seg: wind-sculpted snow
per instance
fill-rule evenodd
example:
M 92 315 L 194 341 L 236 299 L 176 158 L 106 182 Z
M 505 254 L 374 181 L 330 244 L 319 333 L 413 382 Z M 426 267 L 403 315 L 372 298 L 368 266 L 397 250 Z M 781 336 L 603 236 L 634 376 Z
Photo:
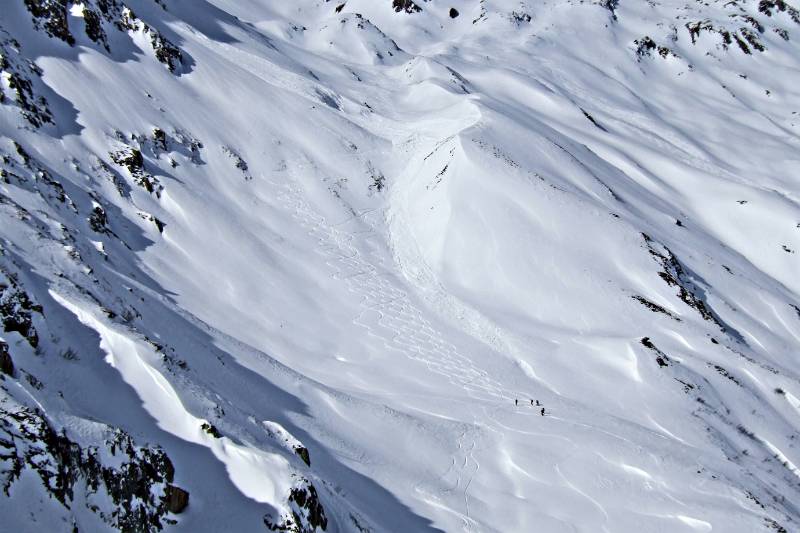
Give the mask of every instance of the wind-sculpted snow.
M 800 365 L 800 272 L 798 8 L 791 0 L 676 1 L 362 0 L 12 0 L 0 12 L 0 456 L 3 513 L 15 531 L 164 531 L 791 532 L 800 529 Z

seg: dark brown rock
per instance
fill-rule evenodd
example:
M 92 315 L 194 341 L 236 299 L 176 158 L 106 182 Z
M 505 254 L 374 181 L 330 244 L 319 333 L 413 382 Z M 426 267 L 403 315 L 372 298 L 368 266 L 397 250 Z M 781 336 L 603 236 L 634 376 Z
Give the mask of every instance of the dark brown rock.
M 179 514 L 185 510 L 189 503 L 189 493 L 179 487 L 169 484 L 166 488 L 164 500 L 168 511 L 175 514 Z

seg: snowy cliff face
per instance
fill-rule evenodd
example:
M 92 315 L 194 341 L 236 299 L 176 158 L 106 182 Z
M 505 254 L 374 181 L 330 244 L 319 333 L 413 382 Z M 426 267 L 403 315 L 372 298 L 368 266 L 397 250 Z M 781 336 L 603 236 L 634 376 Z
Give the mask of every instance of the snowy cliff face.
M 800 530 L 800 205 L 800 4 L 792 0 L 662 1 L 404 0 L 5 0 L 0 15 L 0 514 L 9 531 L 295 531 L 788 532 Z

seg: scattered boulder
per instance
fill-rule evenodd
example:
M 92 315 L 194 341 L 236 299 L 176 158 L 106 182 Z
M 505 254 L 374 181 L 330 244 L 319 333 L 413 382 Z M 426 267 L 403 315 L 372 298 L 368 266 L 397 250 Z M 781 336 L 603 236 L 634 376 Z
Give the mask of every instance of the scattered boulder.
M 450 8 L 449 13 L 450 18 L 454 18 L 452 19 L 458 18 L 459 14 L 458 10 L 454 8 Z
M 174 514 L 180 514 L 185 510 L 189 503 L 189 493 L 186 491 L 178 487 L 171 484 L 168 484 L 165 491 L 164 501 L 165 501 L 167 510 Z
M 201 424 L 201 429 L 213 437 L 218 439 L 222 437 L 221 433 L 218 430 L 215 426 L 207 422 Z

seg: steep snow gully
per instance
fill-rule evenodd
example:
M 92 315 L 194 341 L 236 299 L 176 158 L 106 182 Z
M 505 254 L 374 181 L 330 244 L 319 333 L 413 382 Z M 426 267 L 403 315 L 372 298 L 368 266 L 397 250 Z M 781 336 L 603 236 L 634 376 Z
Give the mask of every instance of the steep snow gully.
M 7 531 L 588 532 L 800 532 L 800 134 L 800 6 L 788 0 L 662 1 L 401 0 L 6 0 L 0 10 L 0 527 Z

